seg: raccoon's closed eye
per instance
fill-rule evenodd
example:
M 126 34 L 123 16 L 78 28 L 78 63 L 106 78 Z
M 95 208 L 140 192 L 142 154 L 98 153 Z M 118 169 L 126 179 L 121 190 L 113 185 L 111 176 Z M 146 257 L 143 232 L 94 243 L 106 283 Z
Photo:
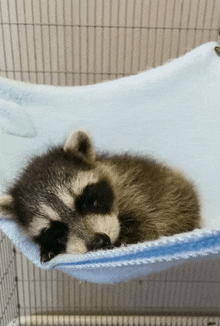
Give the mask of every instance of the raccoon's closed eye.
M 94 200 L 90 201 L 84 201 L 83 205 L 82 203 L 83 208 L 90 208 L 88 207 L 93 208 L 100 206 L 99 205 L 99 204 L 97 200 Z
M 96 200 L 94 200 L 93 205 L 94 207 L 98 207 L 99 205 L 98 201 Z

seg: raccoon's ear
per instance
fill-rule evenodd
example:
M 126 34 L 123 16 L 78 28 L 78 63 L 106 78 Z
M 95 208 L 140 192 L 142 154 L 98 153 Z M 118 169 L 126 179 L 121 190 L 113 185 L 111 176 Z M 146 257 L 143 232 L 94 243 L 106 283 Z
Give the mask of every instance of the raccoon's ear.
M 3 194 L 1 198 L 0 196 L 0 215 L 5 218 L 12 218 L 14 215 L 14 200 L 11 194 Z
M 67 138 L 67 139 L 64 145 L 64 151 L 67 152 L 71 152 L 75 155 L 77 155 L 86 160 L 87 162 L 92 163 L 95 161 L 96 157 L 96 152 L 95 147 L 93 143 L 93 141 L 87 130 L 83 129 L 78 129 L 78 130 L 71 132 Z

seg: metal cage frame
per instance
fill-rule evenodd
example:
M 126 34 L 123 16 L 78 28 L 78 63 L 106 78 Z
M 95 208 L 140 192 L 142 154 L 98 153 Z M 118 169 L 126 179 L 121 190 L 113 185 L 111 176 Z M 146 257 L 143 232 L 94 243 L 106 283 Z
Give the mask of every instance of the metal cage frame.
M 220 23 L 220 2 L 215 0 L 68 0 L 0 0 L 0 73 L 2 77 L 40 84 L 63 85 L 85 85 L 118 78 L 161 65 L 167 61 L 180 56 L 196 46 L 209 41 L 218 40 Z M 2 232 L 0 232 L 0 326 L 13 325 L 164 325 L 220 325 L 220 260 L 214 260 L 210 257 L 201 263 L 188 263 L 168 271 L 149 276 L 145 279 L 117 285 L 100 285 L 81 282 L 59 272 L 47 272 L 36 267 L 19 252 Z

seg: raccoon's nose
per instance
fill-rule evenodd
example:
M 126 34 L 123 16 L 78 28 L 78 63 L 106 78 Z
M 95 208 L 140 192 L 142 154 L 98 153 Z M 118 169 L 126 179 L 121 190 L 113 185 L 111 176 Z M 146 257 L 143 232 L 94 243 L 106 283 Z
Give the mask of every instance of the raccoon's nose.
M 93 251 L 101 249 L 112 249 L 112 246 L 110 238 L 106 234 L 102 233 L 97 233 L 90 244 L 87 246 L 89 251 Z

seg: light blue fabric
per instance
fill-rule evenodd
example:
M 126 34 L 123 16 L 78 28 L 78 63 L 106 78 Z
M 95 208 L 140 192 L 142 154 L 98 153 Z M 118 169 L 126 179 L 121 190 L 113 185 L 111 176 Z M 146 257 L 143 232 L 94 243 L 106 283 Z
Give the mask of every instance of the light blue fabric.
M 178 167 L 194 180 L 201 195 L 205 225 L 203 229 L 188 233 L 122 248 L 76 256 L 72 255 L 60 255 L 44 265 L 40 264 L 38 247 L 22 235 L 15 223 L 9 220 L 0 219 L 0 227 L 9 237 L 36 265 L 46 269 L 58 269 L 84 280 L 103 283 L 117 282 L 145 276 L 149 273 L 162 270 L 190 259 L 201 259 L 206 255 L 218 256 L 220 252 L 220 186 L 220 134 L 219 130 L 220 120 L 220 58 L 214 50 L 217 43 L 211 42 L 197 48 L 182 57 L 163 66 L 132 76 L 91 86 L 71 87 L 59 87 L 32 85 L 0 78 L 0 187 L 1 193 L 13 181 L 30 156 L 36 153 L 42 153 L 49 145 L 62 143 L 70 131 L 78 127 L 88 128 L 98 149 L 119 152 L 126 151 L 147 153 Z

